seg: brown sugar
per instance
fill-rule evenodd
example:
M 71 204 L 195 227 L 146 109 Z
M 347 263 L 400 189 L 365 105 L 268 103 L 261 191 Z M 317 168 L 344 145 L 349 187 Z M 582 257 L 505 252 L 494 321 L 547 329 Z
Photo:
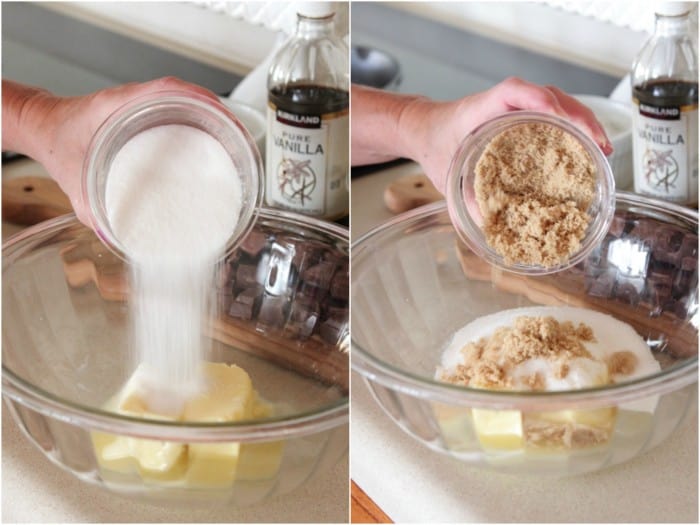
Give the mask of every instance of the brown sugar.
M 557 423 L 529 418 L 524 421 L 523 430 L 527 444 L 535 448 L 582 448 L 604 443 L 609 439 L 610 429 L 590 426 L 573 422 L 561 422 Z
M 451 383 L 486 388 L 507 389 L 512 387 L 507 371 L 516 365 L 533 358 L 542 358 L 558 362 L 557 373 L 561 378 L 566 376 L 569 370 L 568 361 L 578 357 L 592 358 L 583 343 L 595 341 L 592 329 L 581 322 L 578 326 L 569 321 L 560 322 L 550 316 L 544 317 L 521 316 L 515 319 L 514 326 L 498 328 L 492 335 L 467 344 L 462 350 L 463 362 L 452 373 L 443 373 L 441 379 Z M 532 376 L 526 379 L 526 384 L 533 390 L 544 389 L 543 377 Z
M 541 123 L 527 123 L 515 126 L 500 133 L 487 145 L 475 168 L 475 185 L 476 199 L 483 217 L 483 230 L 488 244 L 503 257 L 507 265 L 516 263 L 549 267 L 565 262 L 579 249 L 591 219 L 587 211 L 595 195 L 595 166 L 589 154 L 574 136 L 553 125 Z
M 533 391 L 540 391 L 545 390 L 545 382 L 544 378 L 541 373 L 534 373 L 524 379 L 525 384 Z
M 570 368 L 568 364 L 564 362 L 560 363 L 559 364 L 555 370 L 555 377 L 560 380 L 561 380 L 567 377 L 570 370 Z
M 629 351 L 620 351 L 612 354 L 608 359 L 608 368 L 610 375 L 616 376 L 619 375 L 628 375 L 632 373 L 636 367 L 638 359 L 635 354 Z

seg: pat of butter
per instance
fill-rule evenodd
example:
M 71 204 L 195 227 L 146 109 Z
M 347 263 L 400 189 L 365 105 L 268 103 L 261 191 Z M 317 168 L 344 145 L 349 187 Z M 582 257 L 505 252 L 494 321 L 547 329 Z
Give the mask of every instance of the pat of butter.
M 217 422 L 232 421 L 238 421 L 250 418 L 256 397 L 249 375 L 240 367 L 233 365 L 229 366 L 219 363 L 204 363 L 203 370 L 204 387 L 202 392 L 186 402 L 181 419 L 185 421 Z
M 582 410 L 567 410 L 544 412 L 528 415 L 536 417 L 539 420 L 558 423 L 572 423 L 594 427 L 605 429 L 611 428 L 614 423 L 617 410 L 614 406 L 607 408 Z
M 236 477 L 236 473 L 241 447 L 239 443 L 231 442 L 229 443 L 200 443 L 188 445 L 188 467 L 185 479 L 188 485 L 200 487 L 226 487 L 232 485 Z
M 522 415 L 520 411 L 512 410 L 504 410 L 472 409 L 472 415 L 477 435 L 480 442 L 483 447 L 488 449 L 509 450 L 516 450 L 523 448 L 523 438 Z
M 245 481 L 258 481 L 273 478 L 279 470 L 281 462 L 284 443 L 283 441 L 271 441 L 273 442 L 249 443 L 241 445 L 241 452 L 236 475 L 238 480 Z

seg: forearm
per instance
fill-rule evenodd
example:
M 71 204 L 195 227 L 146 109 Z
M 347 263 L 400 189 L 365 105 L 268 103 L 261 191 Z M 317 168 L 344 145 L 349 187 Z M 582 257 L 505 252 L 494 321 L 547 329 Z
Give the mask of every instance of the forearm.
M 404 95 L 392 93 L 353 84 L 351 88 L 352 106 L 352 128 L 351 132 L 352 154 L 352 165 L 360 165 L 387 161 L 400 157 L 411 157 L 410 147 L 406 140 L 406 132 L 402 127 L 409 108 L 424 101 L 423 97 L 412 95 Z
M 24 85 L 8 80 L 2 80 L 2 149 L 19 153 L 35 158 L 39 155 L 40 151 L 39 145 L 45 132 L 42 125 L 42 117 L 45 113 L 44 109 L 50 106 L 55 98 L 48 91 L 38 88 Z

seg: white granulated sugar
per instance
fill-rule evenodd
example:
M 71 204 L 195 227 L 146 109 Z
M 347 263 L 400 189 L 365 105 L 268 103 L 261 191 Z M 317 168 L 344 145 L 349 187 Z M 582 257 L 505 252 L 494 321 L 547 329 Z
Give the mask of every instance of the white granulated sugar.
M 213 256 L 220 251 L 230 236 L 237 221 L 241 204 L 241 185 L 231 158 L 221 144 L 207 133 L 192 127 L 183 125 L 167 125 L 149 129 L 136 135 L 119 150 L 112 163 L 106 189 L 106 206 L 110 226 L 133 260 L 152 260 L 156 257 L 171 259 L 181 257 Z
M 109 223 L 131 262 L 133 346 L 137 364 L 144 363 L 158 376 L 150 379 L 163 385 L 162 398 L 148 400 L 154 410 L 165 404 L 172 405 L 172 395 L 184 398 L 196 388 L 198 365 L 204 357 L 202 318 L 211 314 L 210 294 L 216 262 L 236 226 L 241 206 L 241 183 L 231 157 L 217 140 L 201 130 L 186 125 L 166 125 L 152 128 L 135 135 L 118 151 L 112 163 L 107 181 L 105 199 Z

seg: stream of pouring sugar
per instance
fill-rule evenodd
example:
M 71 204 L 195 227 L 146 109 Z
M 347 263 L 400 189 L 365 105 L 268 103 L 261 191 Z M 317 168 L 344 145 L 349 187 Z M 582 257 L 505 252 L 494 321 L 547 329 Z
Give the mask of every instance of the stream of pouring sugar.
M 110 167 L 105 196 L 108 219 L 116 237 L 124 247 L 130 263 L 133 306 L 131 312 L 132 353 L 136 363 L 148 370 L 141 389 L 151 409 L 160 413 L 177 413 L 185 399 L 199 390 L 198 366 L 206 356 L 202 326 L 203 319 L 213 314 L 214 302 L 211 297 L 215 265 L 236 225 L 241 205 L 241 183 L 230 156 L 218 141 L 203 131 L 184 125 L 166 125 L 152 128 L 135 135 L 117 153 Z

